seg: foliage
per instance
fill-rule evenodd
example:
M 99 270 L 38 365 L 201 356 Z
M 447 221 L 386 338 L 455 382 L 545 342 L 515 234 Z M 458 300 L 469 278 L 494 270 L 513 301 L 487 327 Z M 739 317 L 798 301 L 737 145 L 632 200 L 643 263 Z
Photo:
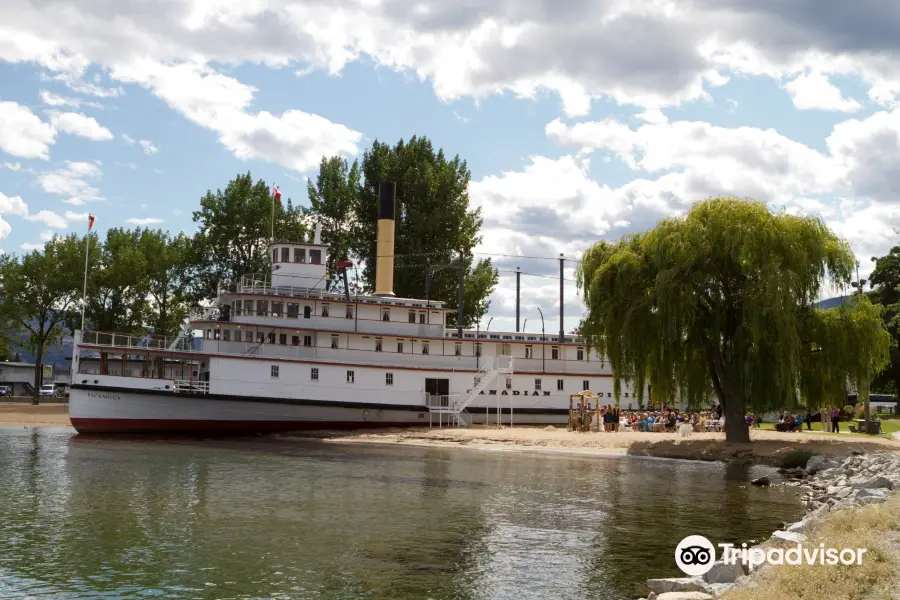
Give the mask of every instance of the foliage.
M 354 162 L 350 168 L 342 158 L 323 159 L 323 169 L 315 185 L 310 184 L 311 216 L 323 221 L 323 240 L 338 249 L 335 257 L 351 256 L 363 266 L 361 288 L 370 292 L 375 284 L 376 260 L 378 182 L 383 181 L 397 182 L 397 198 L 395 232 L 395 294 L 401 297 L 422 297 L 426 290 L 426 270 L 434 271 L 429 297 L 442 300 L 456 309 L 458 276 L 455 268 L 439 269 L 461 256 L 464 267 L 463 326 L 471 326 L 487 312 L 490 294 L 498 279 L 490 260 L 475 260 L 473 250 L 481 240 L 478 232 L 482 224 L 480 210 L 469 207 L 468 186 L 471 175 L 465 162 L 457 156 L 449 159 L 425 137 L 412 137 L 407 143 L 402 140 L 393 146 L 376 141 L 364 154 L 361 164 Z
M 173 336 L 178 334 L 187 315 L 188 309 L 186 290 L 188 282 L 188 261 L 191 255 L 191 239 L 184 234 L 172 235 L 167 232 L 147 229 L 140 232 L 139 247 L 146 262 L 145 280 L 150 310 L 146 319 L 146 325 L 157 335 Z
M 784 469 L 805 468 L 809 460 L 813 455 L 813 453 L 807 450 L 791 450 L 782 457 L 780 462 L 779 467 Z
M 148 264 L 139 246 L 140 231 L 112 228 L 107 231 L 106 240 L 98 248 L 99 238 L 91 233 L 91 246 L 89 250 L 90 272 L 86 314 L 87 323 L 90 328 L 102 331 L 130 333 L 137 333 L 142 330 L 149 308 L 146 298 L 146 285 L 145 272 Z M 83 272 L 83 264 L 79 270 Z
M 890 332 L 893 341 L 890 351 L 890 362 L 878 377 L 872 383 L 872 389 L 896 395 L 900 394 L 900 246 L 895 246 L 883 257 L 875 258 L 876 266 L 870 277 L 870 284 L 874 289 L 871 295 L 872 301 L 884 307 L 883 318 L 886 328 Z
M 201 209 L 193 213 L 193 221 L 200 226 L 193 239 L 190 274 L 192 299 L 196 302 L 216 298 L 219 281 L 236 280 L 245 275 L 254 275 L 266 280 L 271 267 L 267 248 L 273 233 L 272 218 L 274 202 L 274 235 L 276 239 L 293 241 L 304 239 L 306 228 L 302 219 L 302 210 L 288 199 L 286 205 L 274 199 L 271 187 L 261 179 L 254 183 L 249 172 L 230 181 L 224 190 L 208 191 L 200 201 Z
M 803 316 L 810 314 L 826 273 L 839 285 L 849 282 L 854 261 L 848 245 L 829 230 L 820 219 L 771 212 L 764 203 L 725 197 L 695 203 L 685 218 L 667 218 L 647 232 L 626 237 L 617 243 L 599 242 L 585 252 L 577 270 L 577 279 L 589 312 L 580 326 L 587 343 L 609 358 L 614 374 L 614 392 L 619 396 L 622 381 L 632 383 L 640 399 L 650 382 L 656 403 L 680 397 L 696 407 L 715 396 L 726 414 L 726 436 L 729 441 L 749 441 L 749 432 L 743 418 L 748 407 L 759 413 L 794 405 L 805 342 L 802 329 Z
M 38 393 L 41 383 L 44 349 L 62 339 L 67 329 L 76 327 L 84 264 L 84 245 L 77 235 L 73 234 L 63 238 L 55 237 L 46 243 L 43 249 L 30 252 L 20 258 L 4 255 L 0 264 L 0 284 L 2 288 L 2 299 L 0 303 L 0 316 L 3 322 L 15 327 L 24 334 L 18 344 L 35 354 L 34 402 L 38 403 Z

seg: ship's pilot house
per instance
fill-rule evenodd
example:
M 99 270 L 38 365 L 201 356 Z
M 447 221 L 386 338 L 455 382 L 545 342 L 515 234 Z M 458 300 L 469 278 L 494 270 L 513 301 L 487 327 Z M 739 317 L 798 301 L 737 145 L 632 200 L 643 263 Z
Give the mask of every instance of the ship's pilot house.
M 271 245 L 272 269 L 272 288 L 286 287 L 320 289 L 325 289 L 327 277 L 326 268 L 328 246 L 321 244 L 321 228 L 317 223 L 313 243 L 287 242 L 275 242 Z

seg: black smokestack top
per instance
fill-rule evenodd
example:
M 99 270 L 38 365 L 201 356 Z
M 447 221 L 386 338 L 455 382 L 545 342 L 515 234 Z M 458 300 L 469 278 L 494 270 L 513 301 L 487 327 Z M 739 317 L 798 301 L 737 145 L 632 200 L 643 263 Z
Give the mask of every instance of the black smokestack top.
M 378 210 L 378 219 L 386 219 L 395 220 L 396 192 L 396 184 L 392 182 L 383 181 L 378 184 L 379 193 Z

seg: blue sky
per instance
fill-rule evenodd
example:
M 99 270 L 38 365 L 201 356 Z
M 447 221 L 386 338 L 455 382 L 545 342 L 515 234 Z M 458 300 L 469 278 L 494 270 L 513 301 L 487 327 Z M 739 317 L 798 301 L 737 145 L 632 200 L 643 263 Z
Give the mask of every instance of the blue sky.
M 11 0 L 0 35 L 0 249 L 11 254 L 28 251 L 52 234 L 85 230 L 87 212 L 95 214 L 98 228 L 147 224 L 177 231 L 195 229 L 190 215 L 205 192 L 248 170 L 305 204 L 306 184 L 322 154 L 357 157 L 376 139 L 392 142 L 418 134 L 467 160 L 473 175 L 470 197 L 486 216 L 481 252 L 494 257 L 503 273 L 492 307 L 500 326 L 511 326 L 514 266 L 537 275 L 555 275 L 554 262 L 505 256 L 577 256 L 590 242 L 646 228 L 664 216 L 683 213 L 693 202 L 717 194 L 749 195 L 787 210 L 818 215 L 851 243 L 865 273 L 872 267 L 869 258 L 892 247 L 900 224 L 895 193 L 900 187 L 900 62 L 890 36 L 881 37 L 885 22 L 900 21 L 895 7 L 861 8 L 853 21 L 845 18 L 837 1 L 761 8 L 752 2 L 669 4 L 646 0 L 627 2 L 573 0 L 563 12 L 544 4 L 487 0 L 466 6 L 403 0 L 251 3 L 170 0 L 150 8 L 138 3 L 111 7 L 101 0 L 63 1 L 41 6 Z M 544 277 L 523 278 L 528 314 L 541 305 L 546 315 L 558 315 L 556 281 Z M 567 327 L 573 326 L 582 310 L 571 281 L 567 282 Z

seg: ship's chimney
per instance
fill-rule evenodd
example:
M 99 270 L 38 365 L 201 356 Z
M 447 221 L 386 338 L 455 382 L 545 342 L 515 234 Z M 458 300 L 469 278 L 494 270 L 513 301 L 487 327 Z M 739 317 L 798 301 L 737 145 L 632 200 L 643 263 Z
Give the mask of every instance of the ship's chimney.
M 375 296 L 394 296 L 393 285 L 394 255 L 395 214 L 396 198 L 396 184 L 392 182 L 380 182 L 379 187 L 376 256 L 376 275 Z
M 317 221 L 315 225 L 314 234 L 314 239 L 313 243 L 317 245 L 321 244 L 321 223 Z

